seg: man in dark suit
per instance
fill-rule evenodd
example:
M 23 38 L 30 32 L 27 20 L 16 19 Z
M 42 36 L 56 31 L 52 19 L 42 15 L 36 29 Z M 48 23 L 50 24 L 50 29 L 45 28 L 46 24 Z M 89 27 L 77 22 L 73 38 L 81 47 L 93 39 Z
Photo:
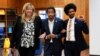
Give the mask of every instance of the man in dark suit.
M 67 13 L 65 14 L 69 16 L 69 19 L 65 20 L 64 26 L 65 24 L 64 30 L 63 28 L 62 33 L 66 33 L 62 36 L 64 36 L 65 34 L 64 43 L 65 56 L 80 56 L 80 52 L 83 50 L 88 49 L 88 46 L 85 41 L 82 33 L 83 31 L 86 35 L 87 34 L 89 33 L 88 26 L 87 26 L 85 21 L 84 20 L 80 20 L 75 17 L 76 7 L 76 5 L 72 3 L 69 4 L 64 7 L 64 12 Z
M 61 56 L 62 46 L 61 38 L 62 34 L 61 33 L 62 27 L 63 23 L 62 25 L 63 21 L 60 19 L 55 17 L 55 12 L 56 14 L 55 9 L 54 7 L 48 7 L 46 11 L 48 15 L 48 18 L 44 20 L 43 21 L 44 31 L 46 34 L 45 40 L 44 51 L 44 56 Z

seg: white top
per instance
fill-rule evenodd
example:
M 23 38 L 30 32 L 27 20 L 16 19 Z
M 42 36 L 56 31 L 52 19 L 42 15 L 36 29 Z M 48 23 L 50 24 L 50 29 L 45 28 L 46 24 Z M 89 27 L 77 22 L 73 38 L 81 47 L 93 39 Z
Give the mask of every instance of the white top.
M 75 41 L 75 34 L 74 30 L 75 32 L 74 28 L 75 18 L 74 16 L 71 20 L 70 18 L 67 25 L 67 33 L 66 41 Z M 69 26 L 70 23 L 70 19 L 71 21 L 71 26 Z M 70 36 L 68 40 L 68 35 L 68 33 L 69 35 Z M 69 33 L 68 32 L 70 31 L 70 33 Z M 69 29 L 69 27 L 70 27 L 70 28 Z
M 48 20 L 49 28 L 51 35 L 53 32 L 54 20 L 52 21 Z M 50 43 L 53 43 L 53 40 L 51 38 Z
M 23 32 L 21 39 L 21 47 L 26 47 L 27 48 L 35 46 L 34 45 L 34 30 L 35 30 L 33 21 L 27 21 L 29 22 L 25 22 Z
M 51 34 L 53 32 L 54 20 L 52 21 L 48 20 L 49 28 Z

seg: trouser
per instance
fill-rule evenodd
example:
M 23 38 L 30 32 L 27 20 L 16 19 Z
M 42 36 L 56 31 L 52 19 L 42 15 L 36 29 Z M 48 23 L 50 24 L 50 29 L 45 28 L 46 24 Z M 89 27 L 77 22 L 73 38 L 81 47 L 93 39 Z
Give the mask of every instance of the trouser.
M 34 48 L 32 47 L 29 48 L 21 47 L 20 46 L 19 51 L 20 56 L 34 56 L 35 52 Z
M 62 50 L 61 46 L 60 48 L 61 44 L 60 46 L 57 46 L 53 44 L 49 44 L 49 46 L 45 46 L 44 50 L 45 48 L 44 52 L 44 56 L 61 56 Z
M 65 50 L 64 54 L 65 52 L 65 56 L 80 56 L 80 52 L 79 48 L 75 42 L 73 42 L 67 41 L 64 45 L 64 52 Z

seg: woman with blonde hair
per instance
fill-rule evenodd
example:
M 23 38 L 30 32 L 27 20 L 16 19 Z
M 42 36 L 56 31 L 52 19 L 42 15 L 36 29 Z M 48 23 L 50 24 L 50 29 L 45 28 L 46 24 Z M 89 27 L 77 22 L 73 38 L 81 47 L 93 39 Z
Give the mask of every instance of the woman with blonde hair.
M 25 3 L 22 10 L 22 16 L 17 18 L 13 31 L 12 43 L 11 46 L 17 48 L 20 54 L 20 56 L 34 56 L 34 53 L 37 48 L 38 50 L 39 44 L 39 38 L 38 37 L 40 36 L 40 32 L 42 28 L 42 24 L 41 26 L 42 22 L 40 18 L 41 17 L 36 16 L 35 14 L 35 10 L 34 6 L 30 3 Z

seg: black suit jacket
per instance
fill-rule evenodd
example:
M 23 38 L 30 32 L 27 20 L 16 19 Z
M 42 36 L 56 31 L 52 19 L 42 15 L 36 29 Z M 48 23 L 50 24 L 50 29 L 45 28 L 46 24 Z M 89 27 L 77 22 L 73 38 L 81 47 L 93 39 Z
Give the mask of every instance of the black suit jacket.
M 23 33 L 23 29 L 24 23 L 21 22 L 21 17 L 17 17 L 17 19 L 15 23 L 13 31 L 13 35 L 11 43 L 11 47 L 15 47 L 14 46 L 17 48 L 21 47 L 21 37 Z M 39 45 L 39 43 L 40 39 L 39 41 L 40 32 L 42 28 L 42 22 L 40 18 L 41 17 L 36 16 L 34 22 L 33 21 L 35 28 L 34 41 L 35 45 L 34 46 L 35 49 L 38 49 Z
M 80 50 L 83 50 L 85 49 L 88 48 L 88 45 L 86 43 L 85 39 L 85 40 L 83 35 L 82 32 L 84 32 L 85 34 L 89 34 L 89 30 L 87 24 L 84 21 L 82 21 L 76 18 L 75 18 L 75 23 L 74 23 L 75 25 L 74 25 L 74 29 L 75 31 L 74 32 L 75 32 L 75 39 L 76 41 L 75 42 L 78 47 Z M 64 25 L 66 26 L 64 27 L 67 30 L 67 28 L 66 27 L 67 27 L 68 20 L 65 21 Z M 65 37 L 68 35 L 66 33 L 64 34 Z M 66 43 L 66 40 L 65 40 L 65 43 Z M 66 39 L 66 38 L 65 38 Z

